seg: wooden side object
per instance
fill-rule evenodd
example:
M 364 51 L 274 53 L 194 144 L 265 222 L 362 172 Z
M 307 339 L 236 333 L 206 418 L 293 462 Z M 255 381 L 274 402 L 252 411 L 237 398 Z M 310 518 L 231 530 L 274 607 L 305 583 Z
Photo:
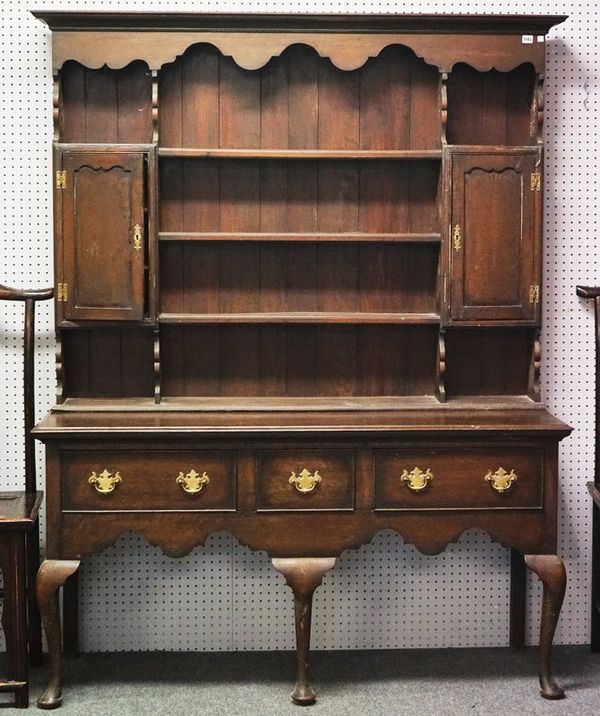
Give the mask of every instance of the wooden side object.
M 25 463 L 25 489 L 20 491 L 0 492 L 0 569 L 3 575 L 3 597 L 2 624 L 6 638 L 8 678 L 0 681 L 0 692 L 12 692 L 15 696 L 15 705 L 20 708 L 27 708 L 29 701 L 29 665 L 36 666 L 41 663 L 42 651 L 40 618 L 35 595 L 35 579 L 39 564 L 39 527 L 38 514 L 43 494 L 36 490 L 36 473 L 34 437 L 31 432 L 35 422 L 34 344 L 35 334 L 35 305 L 37 301 L 51 299 L 54 293 L 52 288 L 40 290 L 22 290 L 0 285 L 0 301 L 18 301 L 24 303 L 23 384 Z
M 591 650 L 595 652 L 600 651 L 600 504 L 600 448 L 598 442 L 598 431 L 600 424 L 600 287 L 576 286 L 576 292 L 579 297 L 594 300 L 595 332 L 595 443 L 594 466 L 594 479 L 586 484 L 592 499 L 592 554 L 591 577 Z
M 468 529 L 480 528 L 511 550 L 511 646 L 524 645 L 525 556 L 546 586 L 540 658 L 543 697 L 558 698 L 550 667 L 550 648 L 561 600 L 557 548 L 558 444 L 571 430 L 540 404 L 543 148 L 541 132 L 546 35 L 564 16 L 403 16 L 151 14 L 35 12 L 53 30 L 54 112 L 54 211 L 58 403 L 34 431 L 47 445 L 47 559 L 38 580 L 53 672 L 40 706 L 53 708 L 61 702 L 60 635 L 55 593 L 81 559 L 110 545 L 125 531 L 137 531 L 174 558 L 188 553 L 214 531 L 228 530 L 244 545 L 267 552 L 294 591 L 298 658 L 294 702 L 307 705 L 315 699 L 308 672 L 312 594 L 341 551 L 362 546 L 382 529 L 393 529 L 423 553 L 436 555 Z M 73 610 L 67 609 L 67 642 L 75 643 Z

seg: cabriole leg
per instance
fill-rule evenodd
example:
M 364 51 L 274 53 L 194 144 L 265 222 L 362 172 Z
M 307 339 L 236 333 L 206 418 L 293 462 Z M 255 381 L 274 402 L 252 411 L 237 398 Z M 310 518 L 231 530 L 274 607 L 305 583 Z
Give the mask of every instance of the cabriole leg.
M 50 670 L 48 684 L 46 690 L 38 700 L 38 707 L 45 709 L 52 709 L 61 706 L 62 676 L 61 631 L 58 597 L 58 590 L 73 573 L 78 569 L 80 562 L 73 560 L 47 560 L 42 563 L 38 573 L 36 586 L 37 598 L 43 626 L 47 641 L 50 661 Z
M 543 583 L 543 599 L 540 631 L 539 654 L 539 677 L 542 696 L 547 699 L 560 699 L 564 697 L 564 690 L 557 685 L 552 676 L 551 660 L 552 654 L 552 644 L 566 588 L 566 571 L 562 560 L 557 555 L 525 555 L 526 566 L 535 573 Z
M 292 700 L 299 705 L 309 705 L 315 702 L 316 696 L 309 684 L 309 656 L 311 625 L 312 599 L 315 589 L 321 584 L 324 574 L 335 566 L 335 558 L 276 558 L 272 560 L 274 567 L 284 575 L 288 584 L 292 588 L 294 595 L 296 637 L 297 647 L 297 663 L 296 684 L 291 696 Z

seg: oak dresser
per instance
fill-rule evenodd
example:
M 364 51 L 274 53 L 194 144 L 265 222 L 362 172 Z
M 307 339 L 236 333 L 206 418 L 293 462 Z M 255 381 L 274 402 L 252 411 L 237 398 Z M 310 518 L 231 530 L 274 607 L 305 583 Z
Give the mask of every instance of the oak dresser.
M 564 16 L 328 16 L 35 12 L 53 31 L 54 113 L 54 212 L 58 396 L 55 408 L 34 430 L 47 447 L 47 552 L 36 585 L 51 657 L 50 682 L 38 705 L 49 709 L 61 703 L 61 641 L 57 594 L 85 556 L 103 549 L 126 531 L 135 531 L 173 557 L 185 555 L 214 531 L 227 530 L 246 546 L 267 551 L 295 593 L 298 662 L 293 701 L 304 705 L 316 699 L 307 674 L 312 594 L 341 551 L 367 543 L 380 529 L 393 529 L 423 553 L 437 554 L 469 528 L 478 527 L 511 550 L 511 645 L 524 643 L 525 564 L 544 582 L 539 659 L 541 692 L 548 699 L 564 695 L 551 675 L 551 645 L 567 579 L 557 551 L 557 443 L 571 431 L 540 403 L 544 68 L 546 35 Z

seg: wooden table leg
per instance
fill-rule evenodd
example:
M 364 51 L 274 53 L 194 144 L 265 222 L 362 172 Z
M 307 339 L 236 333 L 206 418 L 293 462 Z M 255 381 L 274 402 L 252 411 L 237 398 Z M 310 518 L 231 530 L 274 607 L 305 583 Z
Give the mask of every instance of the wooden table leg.
M 557 685 L 552 676 L 551 660 L 552 654 L 552 644 L 566 588 L 566 571 L 562 560 L 556 555 L 525 555 L 526 566 L 535 573 L 543 583 L 543 599 L 540 631 L 539 654 L 539 677 L 542 696 L 547 699 L 560 699 L 564 697 L 564 690 Z
M 79 573 L 76 572 L 68 578 L 63 588 L 63 626 L 62 630 L 63 640 L 63 651 L 65 655 L 74 657 L 79 655 Z
M 592 552 L 591 575 L 591 650 L 594 652 L 600 652 L 600 564 L 598 560 L 600 560 L 600 509 L 596 503 L 592 500 Z
M 42 659 L 42 648 L 41 621 L 36 596 L 35 587 L 37 574 L 40 565 L 39 532 L 39 521 L 36 521 L 34 528 L 28 533 L 26 538 L 27 564 L 27 592 L 28 614 L 29 633 L 28 637 L 29 647 L 29 662 L 30 666 L 37 666 L 41 665 Z
M 25 534 L 21 532 L 11 532 L 0 537 L 0 567 L 3 573 L 4 601 L 2 612 L 2 625 L 4 630 L 6 643 L 8 679 L 14 684 L 15 704 L 18 708 L 27 708 L 29 704 L 28 681 L 26 574 L 25 551 Z
M 296 685 L 291 695 L 292 700 L 299 705 L 311 705 L 316 699 L 315 693 L 309 684 L 309 653 L 311 628 L 312 600 L 315 589 L 321 584 L 324 574 L 335 566 L 335 558 L 274 558 L 272 562 L 274 567 L 284 575 L 288 584 L 292 588 L 294 595 L 296 637 L 297 647 L 296 653 L 297 659 Z
M 526 578 L 525 565 L 523 556 L 517 549 L 511 549 L 511 568 L 510 591 L 510 647 L 515 650 L 523 650 L 525 643 L 525 622 L 526 600 Z
M 58 597 L 58 590 L 73 573 L 78 569 L 80 562 L 75 560 L 45 560 L 40 567 L 36 585 L 38 604 L 47 641 L 50 661 L 50 671 L 48 683 L 46 690 L 38 700 L 38 707 L 44 709 L 54 709 L 62 704 L 62 682 L 61 630 Z

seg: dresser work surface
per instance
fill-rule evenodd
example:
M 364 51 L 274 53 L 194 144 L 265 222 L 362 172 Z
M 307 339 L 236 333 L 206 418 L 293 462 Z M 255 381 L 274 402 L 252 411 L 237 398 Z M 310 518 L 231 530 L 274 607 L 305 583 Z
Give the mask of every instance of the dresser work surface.
M 425 554 L 436 554 L 475 526 L 511 550 L 511 646 L 524 646 L 526 565 L 544 584 L 539 657 L 542 696 L 563 697 L 551 674 L 551 646 L 567 579 L 557 548 L 558 442 L 571 431 L 540 404 L 542 137 L 545 34 L 565 17 L 164 15 L 166 14 L 34 13 L 53 29 L 55 248 L 58 395 L 56 407 L 33 431 L 47 446 L 47 551 L 36 585 L 51 658 L 50 682 L 38 705 L 50 709 L 62 703 L 61 640 L 57 592 L 77 572 L 80 560 L 133 530 L 174 558 L 184 556 L 211 534 L 225 529 L 253 550 L 265 550 L 294 592 L 298 662 L 293 701 L 312 704 L 308 657 L 313 593 L 341 551 L 368 543 L 379 530 L 392 529 Z

